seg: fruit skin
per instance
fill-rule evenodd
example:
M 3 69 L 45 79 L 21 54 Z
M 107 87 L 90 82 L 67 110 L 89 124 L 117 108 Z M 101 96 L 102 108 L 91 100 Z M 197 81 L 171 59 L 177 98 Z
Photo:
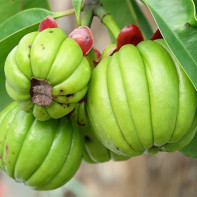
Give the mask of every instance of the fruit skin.
M 89 64 L 87 60 L 83 55 L 82 50 L 74 40 L 67 38 L 65 33 L 59 28 L 44 29 L 42 32 L 32 32 L 23 37 L 17 46 L 11 51 L 6 60 L 5 66 L 6 86 L 7 91 L 11 98 L 17 101 L 20 107 L 27 112 L 32 112 L 37 119 L 43 121 L 48 120 L 51 118 L 61 118 L 73 110 L 78 102 L 83 98 L 87 91 L 87 87 L 90 77 L 91 72 Z M 36 85 L 31 82 L 36 79 L 41 81 L 36 82 L 46 82 L 53 88 L 47 93 L 48 88 L 44 86 L 44 90 L 37 89 L 40 97 L 36 100 L 32 100 L 34 94 L 31 92 Z M 40 102 L 43 95 L 51 102 L 45 105 Z
M 1 144 L 0 149 L 0 153 L 1 157 L 0 162 L 1 169 L 5 171 L 9 176 L 19 182 L 24 182 L 24 184 L 36 190 L 51 190 L 60 187 L 70 180 L 79 168 L 82 159 L 83 145 L 81 136 L 75 123 L 67 117 L 57 120 L 53 119 L 49 121 L 42 122 L 35 119 L 32 113 L 27 113 L 20 109 L 20 108 L 15 101 L 1 112 L 0 117 L 0 140 Z
M 79 131 L 80 131 L 83 137 L 84 143 L 84 147 L 83 160 L 84 160 L 89 163 L 96 163 L 105 162 L 111 160 L 117 161 L 121 161 L 125 160 L 130 159 L 130 157 L 119 155 L 111 151 L 101 144 L 92 131 L 92 130 L 89 123 L 88 118 L 85 111 L 85 102 L 82 103 L 77 105 L 75 112 L 73 115 L 73 117 L 78 124 Z
M 163 39 L 159 41 L 144 41 L 139 43 L 136 47 L 132 45 L 125 45 L 117 52 L 111 56 L 103 59 L 98 65 L 93 72 L 89 88 L 87 99 L 87 112 L 93 132 L 104 145 L 111 150 L 119 154 L 126 155 L 136 156 L 145 152 L 152 153 L 159 151 L 174 151 L 180 149 L 191 141 L 196 131 L 197 125 L 196 115 L 197 99 L 197 94 L 194 88 L 179 64 L 171 56 L 164 46 L 166 45 Z

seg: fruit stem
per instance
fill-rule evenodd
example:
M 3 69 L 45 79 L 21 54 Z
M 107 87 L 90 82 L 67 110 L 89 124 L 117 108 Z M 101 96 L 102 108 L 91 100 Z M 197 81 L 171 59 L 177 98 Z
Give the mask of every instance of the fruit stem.
M 92 22 L 93 16 L 93 10 L 88 10 L 84 12 L 84 15 L 82 20 L 81 25 L 84 26 L 90 27 Z
M 60 12 L 56 12 L 54 16 L 55 19 L 65 16 L 66 16 L 70 15 L 75 14 L 75 10 L 74 9 L 70 9 L 65 11 Z
M 108 14 L 104 16 L 102 20 L 102 22 L 113 35 L 116 40 L 120 32 L 120 30 L 118 26 L 114 20 L 112 15 L 110 14 Z
M 103 4 L 98 3 L 94 10 L 94 15 L 96 15 L 107 28 L 113 35 L 116 39 L 117 38 L 120 32 L 120 30 L 117 24 L 113 18 L 113 16 L 109 13 L 105 11 L 102 5 Z
M 81 24 L 83 26 L 91 27 L 91 25 L 93 18 L 93 11 L 95 7 L 97 4 L 97 0 L 86 0 L 84 6 L 84 14 Z

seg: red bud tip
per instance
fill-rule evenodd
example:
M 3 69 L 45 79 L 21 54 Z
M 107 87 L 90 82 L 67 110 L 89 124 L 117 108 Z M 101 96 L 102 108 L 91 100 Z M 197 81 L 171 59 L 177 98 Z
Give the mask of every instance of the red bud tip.
M 79 27 L 73 31 L 72 31 L 68 37 L 76 41 L 81 48 L 84 56 L 90 51 L 93 46 L 93 40 L 91 32 L 89 28 L 85 26 L 81 26 Z
M 137 25 L 132 24 L 130 25 L 129 25 L 123 28 L 119 34 L 117 38 L 117 51 L 123 46 L 127 44 L 132 44 L 136 46 L 138 43 L 144 40 L 141 30 L 136 26 Z
M 75 111 L 75 107 L 69 114 L 72 115 Z
M 93 63 L 95 67 L 97 66 L 100 61 L 97 61 L 93 60 Z
M 150 40 L 154 40 L 159 39 L 164 37 L 162 36 L 159 29 L 157 29 L 157 30 L 150 39 Z
M 94 48 L 94 51 L 96 58 L 95 60 L 99 60 L 101 56 L 100 50 L 99 52 L 98 50 Z
M 50 16 L 46 17 L 40 24 L 39 28 L 39 32 L 40 32 L 48 28 L 58 28 L 56 21 Z
M 94 60 L 93 61 L 94 66 L 96 67 L 100 61 L 101 53 L 96 49 L 94 49 L 94 51 L 96 59 Z
M 78 103 L 80 104 L 84 102 L 85 100 L 85 95 Z

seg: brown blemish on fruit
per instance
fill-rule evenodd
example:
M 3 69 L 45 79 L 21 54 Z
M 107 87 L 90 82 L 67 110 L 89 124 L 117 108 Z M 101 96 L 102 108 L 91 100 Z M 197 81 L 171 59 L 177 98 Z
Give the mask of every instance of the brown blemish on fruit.
M 53 33 L 55 31 L 50 31 L 50 33 Z
M 8 145 L 6 145 L 6 148 L 4 158 L 6 160 L 8 153 Z
M 85 100 L 85 95 L 78 103 L 80 104 L 84 102 Z
M 32 45 L 27 46 L 31 49 Z
M 1 160 L 1 155 L 0 158 Z
M 30 59 L 30 54 L 28 56 Z
M 91 140 L 89 136 L 85 135 L 84 138 L 84 139 L 86 142 L 90 142 Z
M 63 93 L 65 91 L 61 89 L 60 92 L 61 93 Z
M 183 25 L 186 27 L 190 27 L 190 22 L 189 24 L 188 22 Z
M 85 126 L 85 124 L 84 123 L 80 123 L 78 120 L 77 123 L 79 126 Z
M 67 104 L 67 107 L 70 107 L 70 104 Z
M 35 78 L 32 78 L 31 81 L 30 93 L 32 102 L 40 106 L 47 106 L 51 104 L 53 100 L 52 92 L 52 88 L 51 84 L 44 80 L 40 80 Z
M 44 44 L 41 44 L 43 51 L 45 48 Z
M 120 150 L 119 147 L 117 147 L 115 148 L 119 151 Z
M 66 95 L 66 97 L 73 97 L 75 95 L 73 94 L 70 94 Z

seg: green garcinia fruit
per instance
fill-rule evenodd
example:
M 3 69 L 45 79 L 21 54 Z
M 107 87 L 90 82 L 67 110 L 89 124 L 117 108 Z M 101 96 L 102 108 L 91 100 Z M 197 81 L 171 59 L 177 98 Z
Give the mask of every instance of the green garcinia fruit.
M 62 186 L 72 178 L 78 169 L 82 160 L 83 146 L 82 139 L 76 124 L 69 118 L 65 117 L 57 120 L 53 119 L 45 122 L 35 119 L 32 113 L 26 113 L 18 106 L 15 101 L 0 113 L 0 168 L 8 174 L 12 178 L 18 182 L 22 182 L 33 189 L 38 190 L 51 190 Z
M 10 97 L 18 102 L 18 105 L 27 112 L 32 112 L 37 119 L 43 121 L 52 118 L 56 119 L 64 116 L 73 110 L 78 102 L 83 98 L 87 91 L 87 85 L 89 81 L 91 72 L 89 64 L 87 60 L 83 55 L 83 53 L 79 45 L 75 41 L 65 36 L 67 35 L 60 28 L 49 28 L 51 29 L 46 29 L 41 32 L 32 32 L 23 37 L 17 46 L 11 51 L 6 60 L 5 66 L 6 86 L 7 91 Z
M 87 113 L 94 133 L 103 144 L 111 150 L 119 154 L 126 155 L 136 156 L 145 152 L 152 153 L 159 151 L 175 151 L 187 145 L 193 138 L 197 129 L 197 94 L 195 89 L 177 61 L 172 55 L 165 43 L 163 39 L 152 41 L 145 41 L 141 42 L 136 46 L 130 44 L 123 46 L 120 50 L 109 57 L 104 58 L 97 66 L 93 72 L 89 88 L 87 99 Z
M 105 162 L 111 160 L 117 161 L 121 161 L 129 159 L 130 157 L 119 155 L 121 154 L 117 154 L 112 151 L 111 151 L 101 144 L 100 142 L 94 134 L 91 129 L 90 126 L 85 110 L 85 102 L 82 103 L 77 105 L 77 106 L 73 115 L 73 117 L 77 123 L 78 125 L 79 130 L 83 136 L 84 144 L 83 160 L 89 163 L 98 163 Z

